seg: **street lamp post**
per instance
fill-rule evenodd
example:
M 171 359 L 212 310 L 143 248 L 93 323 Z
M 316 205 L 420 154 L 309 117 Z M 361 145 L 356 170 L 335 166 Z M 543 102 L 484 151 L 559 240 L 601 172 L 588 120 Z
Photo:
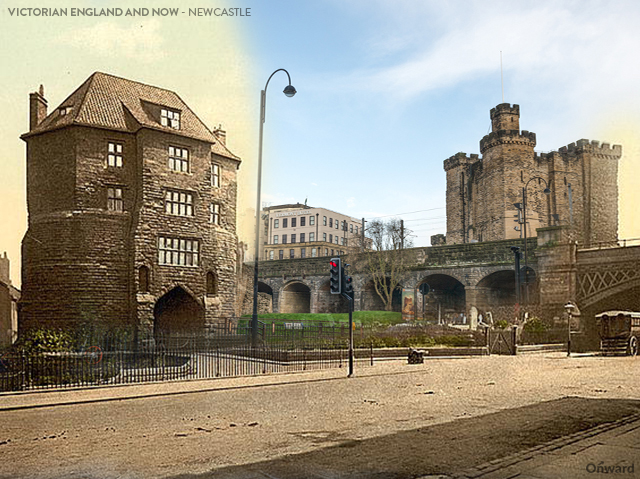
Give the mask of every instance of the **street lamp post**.
M 260 107 L 259 136 L 258 164 L 257 181 L 257 186 L 255 245 L 254 272 L 253 311 L 251 323 L 251 339 L 252 347 L 256 347 L 258 338 L 258 276 L 259 240 L 260 224 L 261 188 L 263 129 L 265 120 L 266 104 L 266 92 L 269 82 L 275 73 L 282 71 L 286 72 L 289 82 L 282 92 L 288 97 L 292 97 L 296 94 L 296 90 L 291 84 L 291 79 L 289 73 L 284 69 L 278 69 L 271 74 L 268 79 L 263 90 L 261 90 Z
M 570 300 L 564 307 L 567 313 L 568 317 L 568 324 L 567 333 L 568 335 L 567 340 L 568 338 L 567 347 L 567 356 L 569 357 L 571 354 L 571 327 L 572 315 L 574 308 L 575 310 L 575 306 Z
M 545 195 L 549 195 L 551 191 L 548 187 L 548 183 L 545 179 L 538 176 L 534 176 L 528 180 L 522 190 L 523 200 L 522 206 L 523 212 L 524 243 L 524 257 L 525 261 L 524 276 L 524 303 L 528 305 L 528 264 L 527 241 L 527 218 L 526 214 L 527 208 L 527 189 L 528 185 L 532 180 L 537 179 L 543 181 L 545 185 L 544 191 Z

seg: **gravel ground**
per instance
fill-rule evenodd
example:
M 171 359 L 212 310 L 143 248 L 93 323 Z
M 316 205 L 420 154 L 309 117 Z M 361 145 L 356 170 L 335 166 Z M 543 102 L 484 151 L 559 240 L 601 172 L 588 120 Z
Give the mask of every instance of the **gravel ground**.
M 259 387 L 241 387 L 259 383 L 261 378 L 220 380 L 221 390 L 170 396 L 0 412 L 0 478 L 191 478 L 195 479 L 257 477 L 298 478 L 314 477 L 357 478 L 411 478 L 426 474 L 449 473 L 512 454 L 535 445 L 640 411 L 640 358 L 567 357 L 559 354 L 518 356 L 497 356 L 457 359 L 431 359 L 418 366 L 395 360 L 357 371 L 354 378 L 345 378 L 343 369 L 280 376 L 278 383 Z

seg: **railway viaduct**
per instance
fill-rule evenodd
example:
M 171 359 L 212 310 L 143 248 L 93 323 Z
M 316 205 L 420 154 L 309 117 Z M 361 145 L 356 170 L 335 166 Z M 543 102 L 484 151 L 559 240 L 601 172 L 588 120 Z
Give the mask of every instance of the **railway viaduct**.
M 530 314 L 559 319 L 564 313 L 563 305 L 570 300 L 577 304 L 586 320 L 601 311 L 609 309 L 640 310 L 640 246 L 628 246 L 624 243 L 600 245 L 596 247 L 580 248 L 561 226 L 538 229 L 538 236 L 528 239 L 529 303 L 526 307 Z M 463 313 L 471 320 L 477 313 L 491 311 L 494 319 L 506 319 L 515 315 L 515 278 L 514 257 L 510 246 L 520 246 L 524 251 L 524 240 L 503 240 L 499 241 L 414 248 L 407 250 L 411 260 L 408 273 L 398 285 L 394 295 L 393 309 L 399 312 L 401 289 L 417 291 L 421 283 L 428 283 L 432 291 L 425 299 L 423 306 L 421 294 L 416 294 L 418 314 L 424 309 L 427 316 L 453 317 Z M 271 312 L 300 313 L 348 312 L 348 306 L 343 297 L 329 294 L 329 257 L 268 261 L 260 262 L 259 289 L 264 304 L 270 304 Z M 354 271 L 355 310 L 377 310 L 384 309 L 370 279 L 365 272 Z

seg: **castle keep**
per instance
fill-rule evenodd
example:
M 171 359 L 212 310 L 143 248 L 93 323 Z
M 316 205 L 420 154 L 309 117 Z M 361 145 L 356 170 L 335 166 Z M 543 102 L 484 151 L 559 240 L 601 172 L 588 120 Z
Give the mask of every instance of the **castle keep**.
M 225 146 L 225 131 L 210 131 L 175 92 L 96 72 L 54 110 L 49 115 L 43 89 L 30 95 L 30 130 L 21 137 L 27 143 L 27 178 L 28 230 L 22 241 L 22 296 L 20 310 L 20 328 L 45 327 L 72 327 L 86 323 L 135 328 L 144 336 L 160 332 L 198 331 L 223 321 L 234 314 L 236 282 L 236 175 L 241 161 Z
M 480 140 L 480 151 L 482 155 L 458 153 L 444 161 L 447 180 L 447 226 L 446 243 L 451 244 L 521 238 L 524 226 L 516 222 L 519 213 L 516 204 L 523 204 L 523 190 L 526 185 L 526 232 L 528 237 L 536 236 L 536 228 L 560 225 L 569 226 L 579 244 L 587 245 L 616 241 L 618 225 L 618 188 L 617 183 L 618 161 L 621 156 L 621 146 L 585 140 L 580 140 L 551 153 L 535 153 L 536 134 L 519 128 L 520 113 L 519 106 L 503 103 L 490 110 L 492 132 Z M 549 195 L 543 193 L 546 186 L 551 190 Z

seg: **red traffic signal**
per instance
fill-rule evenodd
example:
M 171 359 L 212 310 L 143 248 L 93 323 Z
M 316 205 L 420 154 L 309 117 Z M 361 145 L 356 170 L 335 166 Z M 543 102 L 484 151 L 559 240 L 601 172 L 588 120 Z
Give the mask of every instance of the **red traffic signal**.
M 332 258 L 330 261 L 331 270 L 330 268 L 330 294 L 341 294 L 342 290 L 342 277 L 341 258 Z

